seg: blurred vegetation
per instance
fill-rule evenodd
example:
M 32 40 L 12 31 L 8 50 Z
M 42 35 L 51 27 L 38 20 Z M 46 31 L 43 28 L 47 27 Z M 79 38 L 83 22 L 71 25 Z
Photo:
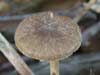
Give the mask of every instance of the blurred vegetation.
M 0 15 L 19 15 L 23 14 L 32 13 L 39 11 L 56 10 L 64 10 L 68 9 L 72 7 L 77 3 L 81 1 L 79 0 L 0 0 Z

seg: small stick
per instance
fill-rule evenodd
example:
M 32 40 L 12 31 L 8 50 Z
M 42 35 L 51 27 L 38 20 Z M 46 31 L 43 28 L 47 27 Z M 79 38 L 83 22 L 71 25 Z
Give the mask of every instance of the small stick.
M 97 0 L 91 0 L 87 3 L 84 3 L 84 6 L 82 8 L 81 7 L 79 12 L 77 16 L 76 14 L 76 16 L 73 20 L 76 22 L 78 22 L 83 15 L 87 12 L 96 1 Z
M 6 40 L 4 36 L 0 33 L 0 50 L 11 63 L 15 68 L 21 75 L 35 75 L 31 70 L 25 63 L 21 58 L 14 48 L 12 47 L 10 43 Z
M 50 61 L 50 75 L 59 75 L 59 61 Z

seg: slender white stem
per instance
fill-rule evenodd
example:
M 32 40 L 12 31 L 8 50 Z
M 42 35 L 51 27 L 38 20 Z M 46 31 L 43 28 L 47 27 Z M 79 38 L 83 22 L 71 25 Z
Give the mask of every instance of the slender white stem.
M 31 70 L 25 63 L 21 58 L 14 48 L 12 47 L 10 43 L 6 40 L 4 36 L 0 33 L 0 50 L 10 62 L 19 73 L 19 74 L 24 75 L 35 75 Z
M 59 61 L 50 61 L 50 75 L 59 75 Z

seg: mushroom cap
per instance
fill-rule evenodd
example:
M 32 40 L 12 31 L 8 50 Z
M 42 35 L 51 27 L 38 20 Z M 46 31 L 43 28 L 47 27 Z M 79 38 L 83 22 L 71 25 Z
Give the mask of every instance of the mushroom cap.
M 17 47 L 21 52 L 27 56 L 35 59 L 44 60 L 59 60 L 61 59 L 69 56 L 78 49 L 81 44 L 81 37 L 80 30 L 78 26 L 74 21 L 73 23 L 73 20 L 68 17 L 58 15 L 58 14 L 51 12 L 43 12 L 36 14 L 23 20 L 18 27 L 15 34 L 15 42 Z

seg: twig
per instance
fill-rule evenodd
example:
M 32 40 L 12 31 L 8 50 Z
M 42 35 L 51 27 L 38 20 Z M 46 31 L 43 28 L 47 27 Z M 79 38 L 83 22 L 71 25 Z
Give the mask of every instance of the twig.
M 16 51 L 5 38 L 0 32 L 0 50 L 11 63 L 15 68 L 21 75 L 35 75 L 25 63 L 21 58 Z
M 87 12 L 96 1 L 97 0 L 91 0 L 87 3 L 84 3 L 84 5 L 82 8 L 81 7 L 79 12 L 73 20 L 76 22 L 78 22 L 83 15 Z

